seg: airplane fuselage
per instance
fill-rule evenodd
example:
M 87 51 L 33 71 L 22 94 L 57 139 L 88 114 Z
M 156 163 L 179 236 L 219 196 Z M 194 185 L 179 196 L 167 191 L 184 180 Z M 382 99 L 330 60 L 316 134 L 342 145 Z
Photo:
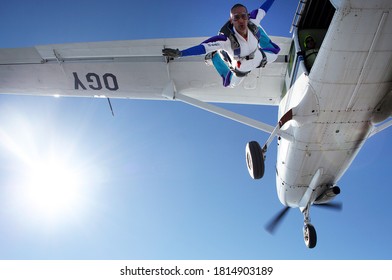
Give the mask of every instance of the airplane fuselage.
M 303 116 L 295 116 L 281 128 L 294 136 L 294 142 L 280 137 L 278 141 L 277 171 L 276 178 L 278 196 L 282 204 L 292 207 L 306 207 L 309 202 L 313 203 L 319 198 L 330 188 L 335 185 L 347 169 L 366 140 L 372 126 L 370 122 L 371 114 L 360 111 L 346 111 L 341 108 L 335 108 L 321 109 L 317 94 L 309 84 L 309 76 L 303 75 L 296 82 L 292 90 L 281 103 L 280 109 L 289 108 L 298 108 L 297 114 L 301 113 Z
M 279 107 L 279 119 L 283 121 L 282 130 L 292 135 L 294 140 L 288 140 L 282 137 L 278 138 L 278 148 L 276 181 L 279 200 L 286 206 L 303 208 L 314 203 L 325 202 L 333 198 L 322 198 L 323 194 L 338 182 L 347 169 L 370 134 L 381 104 L 390 93 L 392 69 L 391 63 L 391 37 L 390 33 L 392 22 L 388 1 L 379 1 L 379 9 L 375 9 L 361 1 L 351 1 L 351 3 L 336 5 L 336 10 L 328 29 L 304 28 L 295 30 L 291 54 L 293 66 L 288 68 L 286 82 L 289 90 L 282 100 Z M 311 69 L 307 69 L 302 43 L 304 38 L 310 35 L 320 40 L 317 57 Z M 288 110 L 292 110 L 292 117 L 287 118 Z M 390 115 L 389 109 L 385 116 Z

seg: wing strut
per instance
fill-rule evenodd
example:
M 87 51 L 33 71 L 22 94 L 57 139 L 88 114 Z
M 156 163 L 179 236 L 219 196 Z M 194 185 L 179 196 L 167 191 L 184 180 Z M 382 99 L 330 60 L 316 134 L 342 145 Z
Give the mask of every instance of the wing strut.
M 208 103 L 198 100 L 182 94 L 176 93 L 175 99 L 199 108 L 221 116 L 238 122 L 249 126 L 263 131 L 269 133 L 273 133 L 274 127 L 247 117 Z
M 375 127 L 371 133 L 370 132 L 369 138 L 382 131 L 391 126 L 392 126 L 392 119 L 389 120 L 380 125 Z
M 277 131 L 276 128 L 270 125 L 239 114 L 211 104 L 206 102 L 201 101 L 180 93 L 176 92 L 174 84 L 172 80 L 165 88 L 162 93 L 163 96 L 169 99 L 176 100 L 186 103 L 193 106 L 210 112 L 232 120 L 271 134 L 274 136 L 279 135 L 284 138 L 289 140 L 293 140 L 293 136 L 289 134 L 282 131 Z

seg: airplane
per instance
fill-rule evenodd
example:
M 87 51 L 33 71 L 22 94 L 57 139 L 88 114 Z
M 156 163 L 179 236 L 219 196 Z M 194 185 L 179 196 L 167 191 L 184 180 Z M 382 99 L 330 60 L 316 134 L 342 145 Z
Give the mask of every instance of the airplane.
M 238 88 L 222 88 L 220 78 L 213 68 L 205 65 L 203 57 L 189 57 L 173 60 L 167 59 L 160 54 L 163 48 L 186 48 L 200 43 L 206 38 L 184 38 L 61 44 L 12 49 L 0 49 L 0 94 L 15 94 L 107 98 L 110 106 L 110 98 L 180 101 L 247 125 L 270 134 L 263 146 L 256 141 L 250 141 L 245 148 L 245 158 L 250 176 L 255 180 L 263 178 L 265 156 L 273 140 L 277 138 L 276 188 L 278 197 L 284 208 L 267 226 L 267 230 L 273 233 L 289 209 L 298 207 L 304 217 L 303 233 L 307 248 L 315 248 L 318 236 L 310 218 L 310 207 L 317 206 L 341 207 L 331 203 L 341 192 L 337 184 L 364 144 L 366 140 L 392 125 L 391 115 L 392 111 L 392 21 L 391 17 L 392 3 L 387 0 L 337 0 L 309 1 L 301 0 L 298 5 L 292 25 L 293 38 L 271 37 L 282 48 L 277 61 L 250 73 Z M 222 108 L 217 103 L 251 104 L 279 106 L 278 123 L 273 126 Z M 315 39 L 318 52 L 312 68 L 308 67 L 303 41 L 310 35 Z

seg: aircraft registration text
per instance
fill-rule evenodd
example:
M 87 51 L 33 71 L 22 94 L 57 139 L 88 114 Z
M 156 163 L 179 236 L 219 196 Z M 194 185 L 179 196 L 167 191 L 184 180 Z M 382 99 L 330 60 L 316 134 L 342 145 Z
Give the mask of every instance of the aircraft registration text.
M 74 82 L 74 89 L 77 90 L 86 90 L 89 88 L 93 90 L 101 90 L 105 88 L 106 89 L 112 91 L 117 91 L 119 88 L 117 78 L 114 74 L 110 73 L 105 73 L 105 74 L 101 76 L 95 73 L 88 73 L 80 78 L 78 74 L 79 73 L 73 72 Z

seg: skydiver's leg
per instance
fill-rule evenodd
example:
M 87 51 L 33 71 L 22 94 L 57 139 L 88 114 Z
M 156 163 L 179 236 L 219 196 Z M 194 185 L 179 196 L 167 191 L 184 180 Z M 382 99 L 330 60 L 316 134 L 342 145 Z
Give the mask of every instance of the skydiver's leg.
M 280 47 L 272 41 L 266 33 L 263 28 L 259 27 L 260 33 L 259 44 L 267 58 L 267 63 L 271 63 L 275 61 L 277 58 L 277 54 L 279 53 L 280 49 Z
M 231 77 L 231 80 L 229 85 L 228 86 L 228 87 L 233 88 L 241 84 L 242 81 L 244 80 L 245 76 L 239 77 L 237 75 L 233 74 Z
M 231 81 L 233 75 L 228 66 L 222 58 L 218 53 L 215 53 L 212 58 L 212 62 L 215 68 L 223 80 L 223 86 L 227 87 L 228 86 L 230 85 Z

